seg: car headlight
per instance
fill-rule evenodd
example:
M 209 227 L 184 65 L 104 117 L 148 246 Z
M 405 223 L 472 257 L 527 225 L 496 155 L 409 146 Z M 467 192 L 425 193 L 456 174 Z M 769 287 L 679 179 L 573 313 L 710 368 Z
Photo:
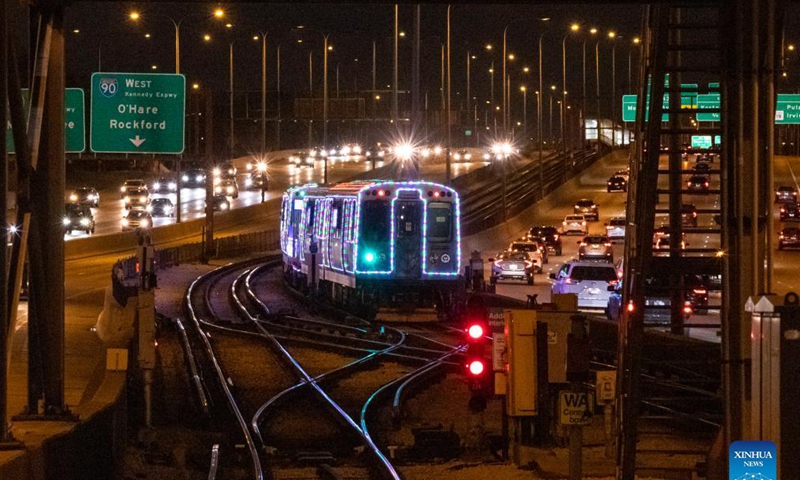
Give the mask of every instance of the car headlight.
M 205 178 L 201 175 L 199 175 L 196 177 L 196 181 L 198 182 L 202 182 L 204 179 Z
M 122 226 L 125 227 L 129 225 L 129 220 L 127 218 L 123 218 L 121 222 Z
M 74 202 L 78 200 L 78 196 L 75 194 L 71 194 L 69 198 L 71 199 L 69 200 Z
M 168 189 L 172 190 L 176 190 L 177 188 L 177 184 L 174 182 L 170 182 L 168 185 Z
M 120 188 L 120 191 L 124 193 L 126 190 L 126 189 L 124 186 Z
M 214 168 L 213 171 L 213 175 L 215 176 L 219 176 L 221 172 L 222 171 L 218 168 Z
M 470 160 L 471 159 L 471 155 L 470 153 L 466 153 L 464 156 L 464 157 L 466 160 Z
M 459 153 L 455 153 L 454 155 L 454 159 L 456 160 L 460 160 L 461 159 L 461 155 Z
M 248 186 L 252 186 L 253 182 L 251 178 L 247 178 L 245 181 L 245 185 Z
M 80 224 L 83 226 L 87 226 L 90 224 L 90 220 L 87 218 L 83 218 L 80 220 Z
M 138 199 L 141 200 L 139 201 L 143 203 L 147 201 L 147 197 L 146 196 L 142 196 Z
M 228 208 L 228 204 L 226 203 L 221 203 L 220 205 L 220 209 L 222 210 L 226 210 Z
M 182 181 L 184 182 L 188 182 L 189 180 L 189 179 L 188 175 L 183 175 L 182 177 Z
M 146 211 L 148 212 L 152 212 L 153 208 L 152 205 L 147 205 L 145 208 Z
M 436 155 L 440 155 L 442 152 L 442 148 L 438 146 L 437 145 L 434 149 L 434 154 Z
M 128 196 L 127 195 L 124 199 L 125 203 L 130 203 L 130 197 Z
M 93 194 L 89 194 L 87 197 L 88 200 L 95 200 L 95 195 Z
M 221 187 L 217 186 L 214 188 L 214 192 L 216 193 L 220 193 L 221 189 Z
M 491 159 L 491 155 L 487 153 L 486 152 L 483 156 L 484 161 L 485 160 L 489 160 Z
M 64 219 L 63 217 L 62 223 L 65 227 L 66 226 L 70 225 L 71 222 L 69 218 L 65 217 Z
M 354 147 L 353 148 L 353 153 L 357 155 L 360 155 L 362 151 L 360 146 L 356 146 Z
M 139 226 L 143 228 L 147 228 L 148 226 L 148 221 L 146 219 L 142 219 L 140 222 Z
M 232 186 L 228 186 L 227 189 L 227 193 L 232 194 L 234 192 L 234 188 Z
M 337 153 L 335 149 L 330 149 L 332 150 L 329 150 L 328 154 L 331 155 L 336 155 L 336 153 Z
M 157 182 L 153 184 L 153 188 L 156 190 L 159 190 L 161 188 L 161 184 L 158 182 Z

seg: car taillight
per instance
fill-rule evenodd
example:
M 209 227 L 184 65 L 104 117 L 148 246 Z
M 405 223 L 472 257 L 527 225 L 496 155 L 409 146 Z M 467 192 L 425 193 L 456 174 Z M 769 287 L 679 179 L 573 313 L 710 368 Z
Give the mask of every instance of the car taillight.
M 684 304 L 683 310 L 684 314 L 689 315 L 693 314 L 692 313 L 692 308 L 691 306 L 688 302 Z
M 581 247 L 585 247 L 586 245 L 586 243 L 585 242 L 581 242 L 580 245 Z
M 567 284 L 571 284 L 573 283 L 571 279 L 572 278 L 567 277 L 565 280 L 566 285 Z
M 531 268 L 533 265 L 534 264 L 530 261 L 525 260 L 527 261 L 525 261 L 526 268 Z
M 622 279 L 623 275 L 623 271 L 619 270 L 618 272 L 617 270 L 617 277 L 618 279 Z
M 780 210 L 781 213 L 785 213 L 785 208 L 783 207 L 781 207 Z
M 566 226 L 568 224 L 566 223 L 568 222 L 564 221 L 563 220 L 562 225 Z
M 784 239 L 784 235 L 782 234 L 780 235 L 779 236 L 780 239 Z
M 583 227 L 584 226 L 586 225 L 586 221 L 582 221 L 581 223 Z
M 629 313 L 634 311 L 634 305 L 633 301 L 629 301 L 628 305 L 627 306 L 627 310 Z
M 709 185 L 709 182 L 704 182 L 705 187 L 709 187 L 710 183 Z
M 693 289 L 693 292 L 696 294 L 705 294 L 708 292 L 704 289 Z
M 603 244 L 605 245 L 603 246 L 610 247 L 612 246 L 612 243 L 610 242 L 607 242 Z
M 494 262 L 494 265 L 498 267 L 502 267 L 502 261 L 500 260 L 498 260 Z
M 613 286 L 617 286 L 618 284 L 618 280 L 610 280 L 608 283 L 608 285 Z
M 697 216 L 697 212 L 693 212 L 692 214 L 693 218 L 696 218 Z
M 553 237 L 554 237 L 554 241 L 557 240 L 558 240 L 559 236 L 558 234 L 554 234 Z
M 691 187 L 692 183 L 691 182 L 687 182 L 687 187 Z

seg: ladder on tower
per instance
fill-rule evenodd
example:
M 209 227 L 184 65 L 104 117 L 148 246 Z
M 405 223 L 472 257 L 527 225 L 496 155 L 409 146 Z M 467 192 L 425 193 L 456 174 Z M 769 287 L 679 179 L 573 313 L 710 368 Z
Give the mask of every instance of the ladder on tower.
M 721 99 L 723 60 L 720 3 L 688 3 L 684 4 L 657 4 L 647 7 L 638 98 L 634 150 L 627 212 L 629 231 L 626 241 L 623 283 L 625 313 L 620 324 L 618 367 L 617 461 L 620 479 L 632 480 L 636 477 L 673 475 L 677 471 L 691 472 L 702 468 L 707 451 L 679 440 L 689 430 L 710 440 L 719 426 L 718 372 L 719 349 L 706 345 L 693 354 L 694 344 L 686 344 L 687 316 L 708 307 L 702 303 L 711 285 L 702 282 L 720 276 L 722 184 L 724 136 L 721 119 L 721 103 L 697 110 L 698 94 L 705 100 Z M 661 346 L 674 344 L 674 355 L 653 359 L 645 344 L 653 338 L 647 332 L 662 331 Z M 692 147 L 692 137 L 709 140 L 712 147 L 699 150 Z M 712 332 L 715 322 L 701 319 L 702 329 L 693 326 L 692 331 Z

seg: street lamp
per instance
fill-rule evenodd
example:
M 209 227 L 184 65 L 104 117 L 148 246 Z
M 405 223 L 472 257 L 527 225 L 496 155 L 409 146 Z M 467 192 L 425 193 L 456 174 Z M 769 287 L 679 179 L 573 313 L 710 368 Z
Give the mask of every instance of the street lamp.
M 523 94 L 523 131 L 527 138 L 527 89 L 524 85 L 519 88 Z
M 502 142 L 498 143 L 495 143 L 491 148 L 494 158 L 501 161 L 502 173 L 502 214 L 503 222 L 506 222 L 507 218 L 506 179 L 506 165 L 508 158 L 513 152 L 513 146 L 508 142 Z
M 611 99 L 612 103 L 612 113 L 611 117 L 612 123 L 612 130 L 611 134 L 612 148 L 615 148 L 616 138 L 616 98 L 616 62 L 615 58 L 616 42 L 612 41 L 616 39 L 616 34 L 613 30 L 608 32 L 608 37 L 612 42 L 612 95 Z
M 171 21 L 174 27 L 175 35 L 175 73 L 180 74 L 180 28 L 183 21 L 192 16 L 200 16 L 207 15 L 203 12 L 194 12 L 186 15 L 177 20 L 168 15 L 158 13 L 148 14 L 157 17 L 161 17 L 166 18 Z M 182 181 L 180 158 L 177 158 L 175 164 L 176 178 L 176 206 L 177 210 L 176 223 L 181 223 L 182 215 L 181 195 Z M 143 17 L 138 11 L 133 11 L 128 14 L 128 18 L 133 21 L 137 22 Z M 214 10 L 213 15 L 216 18 L 222 18 L 226 15 L 223 10 L 218 8 Z M 203 40 L 208 41 L 211 39 L 209 35 L 205 35 Z
M 566 103 L 567 88 L 566 77 L 566 40 L 570 33 L 574 33 L 580 31 L 580 24 L 574 23 L 570 25 L 569 32 L 563 36 L 562 41 L 562 83 L 563 87 L 562 102 Z M 564 153 L 566 153 L 565 135 L 564 136 L 565 128 L 565 124 L 562 117 L 560 125 L 561 148 Z M 566 155 L 565 160 L 566 162 Z

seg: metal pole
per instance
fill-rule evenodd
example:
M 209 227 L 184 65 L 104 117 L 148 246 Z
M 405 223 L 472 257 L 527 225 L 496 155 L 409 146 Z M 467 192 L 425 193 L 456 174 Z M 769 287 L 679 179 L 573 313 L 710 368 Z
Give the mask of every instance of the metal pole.
M 308 125 L 308 148 L 311 149 L 313 148 L 313 121 L 315 110 L 313 91 L 313 51 L 309 51 L 309 89 L 311 100 L 311 108 Z M 324 144 L 322 148 L 327 148 Z
M 502 108 L 503 118 L 503 135 L 507 137 L 508 133 L 507 110 L 506 97 L 507 93 L 506 88 L 506 79 L 507 81 L 506 73 L 507 39 L 507 35 L 508 25 L 504 28 L 503 37 L 503 49 L 502 72 L 503 86 L 502 90 L 503 98 L 503 104 Z
M 323 144 L 327 149 L 327 137 L 328 115 L 328 39 L 328 35 L 324 35 L 324 39 L 323 80 Z M 328 184 L 328 167 L 327 154 L 324 158 L 324 162 L 323 183 Z
M 467 112 L 471 112 L 470 103 L 471 99 L 470 90 L 470 68 L 471 64 L 470 60 L 471 60 L 469 51 L 467 51 L 467 66 L 466 70 L 467 74 L 466 79 L 466 85 L 467 107 Z
M 523 130 L 525 134 L 526 138 L 525 139 L 527 142 L 527 87 L 523 92 Z
M 376 43 L 373 39 L 372 58 L 372 94 L 373 116 L 373 120 L 377 120 L 377 116 L 376 81 Z
M 421 16 L 421 7 L 418 3 L 414 9 L 414 28 L 412 64 L 412 131 L 418 131 L 421 111 L 420 106 L 420 56 L 421 38 L 420 34 Z
M 337 99 L 340 95 L 339 80 L 339 69 L 340 63 L 337 62 L 336 68 L 335 71 L 336 93 L 336 94 Z
M 493 118 L 496 118 L 495 100 L 494 93 L 494 61 L 492 61 L 490 67 L 490 88 L 491 106 L 491 110 L 493 114 Z M 497 133 L 495 128 L 495 134 Z
M 233 42 L 229 42 L 229 83 L 230 87 L 229 98 L 229 127 L 230 131 L 229 140 L 229 154 L 231 158 L 233 157 L 234 145 L 235 142 L 234 137 L 234 95 L 233 64 Z
M 553 137 L 553 97 L 552 95 L 553 94 L 549 95 L 549 140 L 552 145 Z
M 214 250 L 214 225 L 213 194 L 213 180 L 207 174 L 205 184 L 205 196 L 206 200 L 203 238 L 204 243 L 203 258 L 206 264 L 211 257 Z M 212 137 L 213 131 L 213 101 L 211 89 L 206 89 L 205 93 L 206 107 L 206 140 L 207 144 L 206 155 L 206 164 L 211 167 L 214 158 Z
M 7 423 L 7 410 L 6 406 L 8 379 L 8 367 L 7 363 L 8 339 L 9 328 L 13 317 L 8 310 L 8 291 L 6 287 L 10 282 L 7 270 L 8 258 L 6 244 L 9 232 L 6 215 L 8 211 L 7 196 L 8 179 L 6 135 L 2 134 L 0 138 L 0 215 L 0 240 L 4 243 L 0 245 L 0 291 L 0 400 L 0 443 L 5 442 L 9 439 L 9 431 Z M 7 75 L 9 62 L 7 56 L 8 2 L 0 2 L 0 105 L 5 106 L 7 102 L 8 79 Z M 0 107 L 0 125 L 4 126 L 8 124 L 8 110 Z
M 180 157 L 176 157 L 175 164 L 176 186 L 176 207 L 177 211 L 176 216 L 176 223 L 181 223 L 182 219 L 181 196 L 182 184 L 181 161 Z M 175 73 L 180 74 L 180 22 L 173 22 L 175 29 Z
M 566 76 L 566 43 L 567 35 L 564 35 L 562 42 L 562 109 L 565 108 L 567 91 Z M 562 113 L 560 120 L 560 134 L 561 148 L 563 152 L 566 152 L 565 135 L 564 136 L 565 126 L 564 117 Z M 566 173 L 566 161 L 567 163 L 566 155 L 564 155 L 565 171 Z
M 281 63 L 280 58 L 280 45 L 278 45 L 277 50 L 277 56 L 276 60 L 277 68 L 277 73 L 276 77 L 277 87 L 277 134 L 275 144 L 277 149 L 281 148 L 280 134 L 281 132 L 281 122 L 282 118 L 281 113 L 281 84 L 280 67 Z
M 582 44 L 582 96 L 581 100 L 582 104 L 581 108 L 582 110 L 581 114 L 582 118 L 582 135 L 580 143 L 580 147 L 583 148 L 586 142 L 586 114 L 587 116 L 586 107 L 586 43 L 585 38 Z
M 447 104 L 446 108 L 447 134 L 446 177 L 446 182 L 449 186 L 452 178 L 451 167 L 452 132 L 451 131 L 451 48 L 451 31 L 450 27 L 451 13 L 451 5 L 448 5 L 447 12 Z
M 616 89 L 616 75 L 615 73 L 616 69 L 615 67 L 616 63 L 615 59 L 616 41 L 612 40 L 612 148 L 616 146 Z
M 597 121 L 597 125 L 598 143 L 600 140 L 601 129 L 600 126 L 600 84 L 599 61 L 599 39 L 595 46 L 595 56 L 596 84 L 596 101 Z
M 392 106 L 392 121 L 396 124 L 398 120 L 398 50 L 399 28 L 399 4 L 394 4 L 394 34 L 393 59 Z
M 264 160 L 264 156 L 266 153 L 266 101 L 267 91 L 266 87 L 267 65 L 266 61 L 267 47 L 267 42 L 266 33 L 262 32 L 262 65 L 261 94 L 261 150 L 262 160 Z
M 538 83 L 537 106 L 537 128 L 539 147 L 539 176 L 540 198 L 543 198 L 545 190 L 543 174 L 544 170 L 543 154 L 542 121 L 542 107 L 543 85 L 542 62 L 543 51 L 542 44 L 543 34 L 540 34 L 538 44 Z

